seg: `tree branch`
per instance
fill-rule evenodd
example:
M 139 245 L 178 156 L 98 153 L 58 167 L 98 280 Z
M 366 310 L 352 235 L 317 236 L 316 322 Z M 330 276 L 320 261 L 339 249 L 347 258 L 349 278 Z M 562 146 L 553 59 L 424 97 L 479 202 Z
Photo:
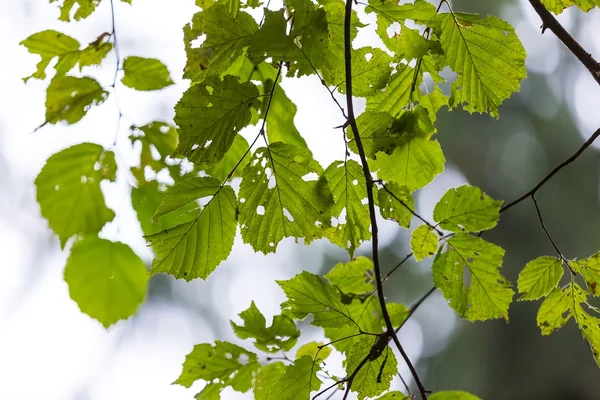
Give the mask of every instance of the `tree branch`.
M 578 59 L 589 71 L 596 82 L 600 85 L 600 63 L 593 58 L 591 54 L 586 51 L 564 28 L 558 21 L 545 7 L 540 0 L 529 0 L 530 3 L 542 20 L 542 35 L 546 29 L 550 29 L 558 38 Z
M 399 341 L 395 333 L 386 305 L 383 289 L 383 284 L 379 262 L 378 243 L 378 231 L 373 191 L 374 183 L 368 164 L 364 149 L 357 125 L 353 107 L 352 90 L 352 69 L 351 58 L 352 54 L 351 31 L 352 0 L 346 0 L 344 27 L 344 45 L 346 89 L 346 97 L 348 121 L 348 125 L 352 128 L 362 166 L 367 188 L 367 193 L 368 203 L 371 225 L 373 262 L 376 281 L 377 293 L 388 335 L 393 339 L 404 360 L 407 364 L 419 389 L 423 400 L 427 399 L 426 391 L 415 369 Z M 347 390 L 344 396 L 346 399 L 352 380 L 349 380 Z

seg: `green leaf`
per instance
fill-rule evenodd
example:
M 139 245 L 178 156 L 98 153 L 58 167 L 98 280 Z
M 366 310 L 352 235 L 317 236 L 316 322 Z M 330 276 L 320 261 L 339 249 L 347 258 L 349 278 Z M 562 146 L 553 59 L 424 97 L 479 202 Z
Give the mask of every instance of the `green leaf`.
M 508 309 L 514 294 L 509 283 L 499 272 L 504 254 L 504 249 L 480 238 L 463 233 L 458 233 L 453 237 L 449 239 L 447 251 L 436 256 L 432 268 L 434 283 L 442 292 L 452 308 L 456 311 L 458 315 L 471 321 L 486 320 L 492 318 L 502 318 L 508 321 Z M 465 273 L 467 273 L 466 279 L 471 281 L 468 288 L 465 283 Z
M 459 75 L 452 86 L 451 106 L 461 103 L 468 112 L 488 113 L 497 118 L 499 105 L 513 93 L 519 91 L 520 83 L 526 76 L 525 65 L 526 53 L 512 26 L 496 17 L 490 16 L 483 18 L 476 14 L 452 13 L 443 13 L 438 15 L 439 25 L 437 32 L 444 54 L 439 57 L 439 66 L 448 65 Z
M 192 25 L 184 26 L 184 40 L 187 57 L 187 61 L 183 77 L 194 82 L 200 82 L 210 75 L 221 75 L 240 56 L 249 39 L 259 27 L 251 15 L 241 11 L 234 18 L 230 13 L 227 6 L 215 4 L 192 16 Z M 192 43 L 203 35 L 207 36 L 200 47 L 192 47 Z
M 106 56 L 113 48 L 113 44 L 109 42 L 105 42 L 108 36 L 108 33 L 102 33 L 95 41 L 90 43 L 85 49 L 81 50 L 79 57 L 79 66 L 81 71 L 83 67 L 98 65 L 100 65 L 102 61 Z
M 76 65 L 79 60 L 79 51 L 80 43 L 75 39 L 63 33 L 52 30 L 46 30 L 33 34 L 19 44 L 26 47 L 30 53 L 41 55 L 41 60 L 37 65 L 37 70 L 30 76 L 23 79 L 26 83 L 30 78 L 45 79 L 46 75 L 45 70 L 51 61 L 57 56 L 58 60 L 55 66 L 56 72 L 56 76 L 63 76 L 71 70 Z
M 254 385 L 254 400 L 267 400 L 269 393 L 278 381 L 279 381 L 286 371 L 287 367 L 283 362 L 278 361 L 261 367 L 255 378 Z
M 63 21 L 70 22 L 72 17 L 77 21 L 81 19 L 84 19 L 91 15 L 96 9 L 101 0 L 50 0 L 50 3 L 58 2 L 60 10 L 60 15 L 59 19 Z M 121 2 L 131 4 L 132 0 L 121 0 Z M 74 7 L 76 11 L 74 13 L 72 12 Z
M 144 58 L 136 56 L 129 56 L 124 59 L 123 67 L 124 75 L 121 82 L 126 86 L 141 91 L 149 91 L 162 89 L 173 84 L 168 69 L 160 60 L 152 58 Z
M 440 391 L 442 392 L 437 392 L 433 394 L 429 397 L 429 400 L 482 400 L 476 396 L 466 392 L 460 391 Z
M 416 261 L 422 260 L 435 254 L 438 249 L 439 239 L 435 232 L 427 225 L 421 225 L 412 232 L 410 242 L 410 246 Z
M 327 280 L 345 294 L 355 294 L 370 293 L 375 289 L 374 282 L 374 269 L 373 262 L 367 257 L 361 256 L 346 263 L 337 263 L 325 277 Z
M 356 375 L 352 383 L 351 390 L 358 394 L 358 399 L 362 400 L 366 397 L 373 397 L 379 395 L 390 387 L 390 383 L 397 372 L 397 361 L 394 354 L 388 346 L 377 359 L 367 361 Z M 372 347 L 378 338 L 371 336 L 363 336 L 354 345 L 348 356 L 346 367 L 347 376 L 353 373 L 359 365 L 369 354 Z
M 171 125 L 167 123 L 159 121 L 154 121 L 142 126 L 130 126 L 131 133 L 129 137 L 133 145 L 139 141 L 141 145 L 140 165 L 143 170 L 147 165 L 157 172 L 168 166 L 165 162 L 166 157 L 172 155 L 176 148 L 178 143 L 178 134 L 175 128 Z M 158 159 L 152 151 L 158 152 Z
M 266 123 L 266 131 L 270 143 L 278 142 L 284 142 L 302 148 L 308 149 L 306 142 L 299 132 L 294 124 L 294 118 L 296 115 L 297 107 L 286 95 L 283 89 L 278 84 L 274 92 Z M 270 91 L 270 88 L 264 90 Z M 272 81 L 269 83 L 272 85 Z
M 162 215 L 194 202 L 200 198 L 212 196 L 206 205 L 195 216 L 192 220 L 146 237 L 147 242 L 152 246 L 155 256 L 150 273 L 154 275 L 163 272 L 188 281 L 197 278 L 205 279 L 221 262 L 227 258 L 232 248 L 237 227 L 236 218 L 236 197 L 232 188 L 226 185 L 221 188 L 220 182 L 214 178 L 208 177 L 201 177 L 186 180 L 178 183 L 169 190 L 155 217 Z M 179 212 L 185 212 L 185 208 Z
M 242 239 L 257 251 L 268 253 L 275 252 L 278 244 L 284 237 L 304 238 L 304 242 L 308 244 L 315 239 L 321 238 L 331 223 L 331 207 L 334 200 L 322 174 L 323 170 L 307 151 L 278 141 L 267 148 L 258 148 L 243 173 L 239 194 L 239 220 L 241 228 Z M 315 181 L 310 177 L 315 173 L 319 176 Z
M 408 61 L 421 58 L 427 54 L 435 42 L 430 41 L 424 38 L 418 30 L 412 29 L 402 24 L 400 34 L 389 39 L 385 42 L 388 47 Z M 380 32 L 380 38 L 382 35 Z
M 82 312 L 101 322 L 103 326 L 107 327 L 134 314 L 145 298 L 147 286 L 147 277 L 145 264 L 126 244 L 113 242 L 93 236 L 87 236 L 73 244 L 64 272 L 64 278 L 69 287 L 70 296 L 78 305 Z
M 69 237 L 78 234 L 97 234 L 105 224 L 113 219 L 115 215 L 113 211 L 106 207 L 100 186 L 100 182 L 105 179 L 114 181 L 116 177 L 116 165 L 113 152 L 104 150 L 102 146 L 90 143 L 82 143 L 68 148 L 50 156 L 35 181 L 37 196 L 42 216 L 47 219 L 51 228 L 58 236 L 63 249 Z
M 333 195 L 334 205 L 331 214 L 337 221 L 337 225 L 331 228 L 329 236 L 331 242 L 348 251 L 352 258 L 356 249 L 362 241 L 367 240 L 371 237 L 370 228 L 370 219 L 368 205 L 363 204 L 363 200 L 367 198 L 366 184 L 362 168 L 355 160 L 349 160 L 345 162 L 335 160 L 326 170 L 324 176 L 328 182 Z
M 205 390 L 211 385 L 217 385 L 218 391 L 225 386 L 231 386 L 235 391 L 246 392 L 251 388 L 253 375 L 260 367 L 256 354 L 248 351 L 243 348 L 231 343 L 217 340 L 214 346 L 207 344 L 201 344 L 195 345 L 192 351 L 187 355 L 183 365 L 183 371 L 174 383 L 189 388 L 196 380 L 203 380 L 210 383 Z M 210 391 L 216 388 L 209 388 Z
M 557 258 L 548 256 L 542 256 L 530 261 L 519 274 L 518 283 L 518 292 L 524 295 L 518 300 L 536 300 L 549 294 L 552 289 L 556 288 L 564 272 L 561 260 Z
M 383 90 L 372 96 L 367 99 L 366 111 L 375 112 L 386 112 L 395 117 L 403 111 L 408 104 L 411 98 L 411 92 L 413 85 L 415 74 L 415 69 L 405 64 L 398 64 L 396 68 L 396 72 L 392 75 L 388 84 Z M 415 86 L 416 88 L 421 81 L 416 81 Z
M 369 0 L 366 12 L 375 12 L 378 16 L 378 20 L 380 19 L 388 23 L 388 26 L 395 22 L 402 24 L 404 24 L 407 19 L 411 19 L 418 23 L 430 23 L 436 15 L 436 10 L 435 6 L 425 0 L 415 0 L 414 3 L 408 3 L 400 5 L 394 0 Z
M 220 161 L 206 169 L 206 173 L 222 181 L 229 177 L 230 179 L 242 176 L 242 172 L 252 156 L 248 154 L 249 150 L 249 143 L 239 134 L 235 136 L 235 138 L 231 146 Z M 228 175 L 233 171 L 231 176 Z M 202 164 L 199 168 L 203 168 Z M 233 170 L 236 167 L 234 172 Z
M 546 297 L 540 306 L 537 316 L 537 325 L 540 327 L 542 335 L 548 335 L 565 325 L 576 312 L 576 307 L 580 304 L 586 302 L 586 296 L 582 288 L 577 283 L 570 283 L 567 287 L 562 289 L 558 288 L 553 289 L 551 293 Z
M 167 229 L 185 222 L 191 221 L 195 216 L 189 212 L 197 209 L 196 203 L 191 203 L 185 206 L 180 215 L 169 214 L 153 219 L 154 215 L 162 203 L 166 195 L 167 188 L 156 181 L 152 181 L 137 187 L 133 187 L 131 190 L 132 205 L 137 214 L 137 218 L 141 225 L 144 235 L 151 235 Z
M 588 258 L 582 260 L 572 261 L 568 262 L 570 266 L 585 279 L 588 289 L 592 295 L 596 296 L 600 295 L 600 287 L 598 287 L 600 282 L 600 252 L 598 252 Z
M 299 359 L 295 360 L 293 364 L 288 366 L 284 374 L 275 385 L 269 393 L 268 400 L 293 400 L 304 399 L 308 400 L 311 392 L 319 389 L 322 383 L 316 374 L 321 368 L 314 362 L 312 358 L 308 356 L 304 356 Z
M 436 140 L 432 140 L 425 137 L 416 135 L 412 137 L 393 151 L 390 155 L 380 152 L 377 155 L 377 159 L 371 162 L 372 170 L 377 172 L 378 179 L 394 182 L 407 187 L 411 193 L 412 192 L 427 185 L 439 174 L 443 172 L 445 160 L 440 145 Z
M 323 361 L 328 358 L 331 353 L 332 349 L 328 346 L 322 347 L 324 344 L 321 342 L 317 342 L 313 341 L 306 344 L 302 346 L 297 350 L 295 358 L 296 360 L 301 358 L 306 355 L 311 357 L 314 361 L 318 358 L 318 360 Z
M 578 7 L 585 12 L 587 12 L 595 7 L 600 7 L 600 0 L 541 0 L 542 4 L 550 11 L 556 14 L 560 14 L 563 10 L 569 7 L 574 5 Z
M 196 164 L 212 165 L 221 160 L 232 145 L 236 134 L 250 122 L 251 116 L 250 108 L 258 106 L 257 98 L 259 93 L 255 85 L 249 82 L 239 83 L 238 78 L 231 76 L 225 76 L 223 81 L 214 76 L 206 79 L 200 84 L 192 86 L 187 90 L 175 108 L 175 121 L 179 128 L 179 143 L 178 152 Z
M 273 353 L 281 350 L 288 351 L 295 345 L 300 334 L 294 322 L 288 317 L 284 315 L 276 315 L 273 319 L 272 325 L 267 328 L 265 318 L 256 306 L 253 301 L 250 307 L 239 314 L 244 322 L 243 326 L 238 325 L 231 321 L 229 321 L 236 335 L 241 339 L 246 339 L 251 338 L 255 339 L 254 346 L 260 350 L 270 353 Z
M 288 280 L 280 280 L 276 281 L 283 290 L 289 300 L 282 304 L 282 309 L 289 310 L 289 315 L 296 319 L 303 319 L 310 314 L 313 314 L 313 318 L 312 325 L 326 327 L 333 327 L 346 325 L 354 322 L 350 316 L 347 306 L 342 303 L 340 294 L 335 287 L 325 282 L 320 276 L 305 271 Z
M 405 228 L 409 228 L 415 207 L 413 198 L 409 190 L 406 186 L 401 186 L 393 182 L 392 182 L 385 185 L 378 193 L 380 211 L 383 218 L 396 221 L 401 226 Z
M 491 229 L 496 225 L 499 218 L 499 211 L 503 201 L 499 200 L 494 200 L 483 192 L 477 187 L 468 185 L 464 185 L 457 188 L 452 188 L 448 190 L 436 205 L 434 209 L 434 220 L 439 223 L 441 228 L 455 232 L 467 231 L 468 232 L 478 232 Z
M 47 89 L 46 108 L 46 122 L 54 124 L 63 121 L 68 124 L 74 124 L 83 118 L 91 106 L 102 104 L 108 96 L 108 92 L 104 91 L 97 81 L 88 77 L 77 78 L 72 76 L 62 76 L 53 79 Z
M 411 398 L 411 396 L 409 395 L 405 395 L 402 393 L 398 391 L 391 391 L 393 392 L 389 392 L 382 396 L 374 400 L 407 400 Z

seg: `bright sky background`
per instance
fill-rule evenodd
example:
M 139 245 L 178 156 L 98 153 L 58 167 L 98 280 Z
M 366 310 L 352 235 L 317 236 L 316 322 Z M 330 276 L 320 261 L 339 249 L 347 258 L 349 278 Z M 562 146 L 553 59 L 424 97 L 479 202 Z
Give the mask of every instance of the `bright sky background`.
M 234 340 L 226 322 L 254 301 L 267 318 L 277 313 L 284 295 L 272 280 L 290 278 L 302 269 L 315 271 L 321 263 L 326 243 L 319 241 L 306 250 L 287 240 L 280 244 L 276 255 L 260 256 L 237 240 L 230 258 L 205 281 L 177 282 L 178 295 L 196 303 L 193 309 L 184 309 L 168 301 L 144 305 L 136 318 L 120 323 L 106 331 L 97 322 L 82 314 L 68 296 L 68 289 L 61 276 L 67 252 L 63 252 L 39 213 L 32 182 L 49 155 L 83 140 L 110 146 L 116 133 L 117 111 L 113 96 L 100 107 L 94 107 L 80 123 L 72 126 L 48 126 L 34 134 L 30 133 L 43 122 L 46 82 L 32 80 L 25 86 L 20 78 L 30 75 L 39 59 L 17 44 L 32 33 L 46 29 L 56 29 L 77 38 L 82 44 L 93 41 L 100 33 L 111 30 L 109 1 L 105 0 L 96 14 L 81 23 L 59 23 L 57 7 L 42 0 L 2 1 L 0 7 L 0 53 L 2 57 L 0 80 L 0 249 L 2 257 L 0 288 L 0 398 L 10 400 L 85 400 L 190 399 L 202 386 L 201 382 L 190 389 L 169 385 L 181 372 L 181 363 L 194 344 L 219 339 Z M 184 57 L 181 29 L 195 10 L 192 0 L 136 0 L 133 7 L 117 2 L 117 30 L 121 56 L 134 55 L 158 58 L 166 62 L 177 84 L 157 93 L 138 93 L 120 85 L 116 86 L 124 116 L 118 138 L 118 163 L 129 166 L 135 162 L 135 153 L 128 150 L 127 128 L 134 123 L 140 125 L 157 119 L 171 121 L 174 105 L 188 85 L 181 80 Z M 296 126 L 307 139 L 316 159 L 324 166 L 344 156 L 339 132 L 331 128 L 344 122 L 316 77 L 284 81 L 286 92 L 298 106 Z M 549 33 L 539 36 L 539 19 L 524 0 L 506 10 L 504 17 L 514 24 L 529 54 L 528 67 L 552 74 L 560 61 L 557 40 Z M 422 333 L 416 318 L 404 327 L 401 337 L 412 360 L 441 350 L 457 322 L 440 295 L 435 295 L 419 313 L 439 320 L 436 331 Z M 126 243 L 147 260 L 151 257 L 130 207 L 126 176 L 122 173 L 117 184 L 103 184 L 108 204 L 119 216 L 102 231 L 101 236 Z M 579 68 L 572 73 L 571 87 L 555 83 L 557 105 L 563 95 L 579 114 L 578 124 L 584 137 L 600 126 L 600 91 L 590 92 L 593 80 Z M 446 172 L 419 196 L 419 208 L 424 216 L 430 216 L 435 201 L 449 188 L 465 183 L 465 178 L 448 164 Z M 576 32 L 583 45 L 600 56 L 600 15 L 597 10 L 590 13 Z M 107 86 L 111 83 L 115 60 L 111 54 L 104 62 L 104 68 L 83 70 Z M 390 243 L 398 231 L 394 225 L 385 221 L 382 225 L 382 244 Z M 197 312 L 209 306 L 217 317 L 208 322 Z M 373 35 L 361 33 L 355 45 L 373 44 Z M 560 18 L 567 29 L 573 29 L 570 11 Z M 249 398 L 231 391 L 225 391 L 223 399 Z M 302 342 L 320 339 L 314 330 Z M 406 254 L 406 248 L 398 248 L 398 257 Z M 409 378 L 404 365 L 400 373 Z M 531 95 L 531 101 L 546 102 Z M 401 389 L 399 382 L 394 381 L 394 388 Z M 540 112 L 549 112 L 547 107 L 540 107 Z M 252 129 L 247 137 L 257 134 Z

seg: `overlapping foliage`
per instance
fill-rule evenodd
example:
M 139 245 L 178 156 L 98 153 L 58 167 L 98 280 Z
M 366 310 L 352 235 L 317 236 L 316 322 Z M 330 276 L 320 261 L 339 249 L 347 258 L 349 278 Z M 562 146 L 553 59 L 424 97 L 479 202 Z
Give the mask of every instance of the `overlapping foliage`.
M 445 160 L 435 129 L 436 114 L 443 108 L 485 113 L 498 118 L 500 105 L 519 89 L 525 75 L 525 52 L 512 26 L 496 17 L 454 12 L 444 0 L 437 7 L 426 1 L 369 0 L 357 13 L 341 0 L 292 0 L 276 11 L 255 0 L 196 0 L 200 9 L 183 29 L 187 61 L 182 75 L 191 84 L 175 107 L 174 124 L 158 120 L 130 128 L 131 145 L 141 144 L 140 163 L 129 168 L 135 180 L 131 201 L 155 260 L 146 275 L 142 261 L 127 245 L 99 238 L 99 231 L 116 216 L 105 204 L 100 182 L 116 180 L 117 168 L 113 149 L 83 142 L 51 155 L 35 181 L 41 211 L 63 246 L 71 247 L 64 275 L 72 297 L 83 311 L 106 326 L 133 315 L 146 294 L 147 277 L 162 272 L 184 280 L 205 279 L 230 255 L 236 234 L 257 252 L 272 253 L 286 237 L 307 243 L 322 238 L 348 251 L 350 261 L 337 264 L 323 277 L 305 271 L 288 280 L 277 282 L 288 298 L 270 324 L 253 302 L 231 325 L 238 338 L 251 340 L 255 351 L 224 341 L 196 345 L 186 359 L 176 383 L 188 387 L 199 379 L 207 383 L 196 399 L 218 399 L 225 386 L 241 392 L 252 391 L 256 400 L 307 399 L 318 390 L 344 386 L 360 398 L 401 399 L 411 395 L 389 390 L 398 360 L 388 344 L 414 310 L 400 304 L 384 302 L 378 257 L 353 256 L 359 245 L 372 239 L 376 208 L 382 218 L 396 221 L 399 227 L 412 230 L 410 246 L 417 261 L 433 256 L 432 280 L 459 316 L 471 321 L 501 318 L 508 321 L 514 291 L 501 272 L 505 250 L 479 236 L 498 224 L 502 203 L 469 184 L 449 190 L 436 204 L 431 223 L 417 215 L 412 194 L 431 183 L 444 169 Z M 35 33 L 20 43 L 42 59 L 28 79 L 46 79 L 49 64 L 56 61 L 47 91 L 45 124 L 78 123 L 92 107 L 100 106 L 121 85 L 140 91 L 159 90 L 174 83 L 166 66 L 157 59 L 129 55 L 117 64 L 114 83 L 105 85 L 81 73 L 116 50 L 115 27 L 84 47 L 75 39 L 52 29 Z M 574 318 L 600 364 L 600 320 L 586 298 L 599 295 L 600 253 L 579 261 L 543 255 L 524 266 L 516 285 L 522 301 L 542 299 L 537 321 L 543 334 L 549 334 Z M 280 84 L 282 80 L 307 76 L 321 81 L 332 97 L 353 87 L 353 96 L 366 98 L 366 112 L 343 128 L 347 157 L 322 167 L 314 157 L 294 122 L 296 108 Z M 59 0 L 60 20 L 83 20 L 95 11 L 101 0 Z M 359 18 L 372 13 L 384 47 L 349 48 L 349 43 L 365 25 Z M 285 354 L 303 341 L 295 321 L 307 319 L 322 330 L 329 343 L 305 342 L 291 359 Z M 333 347 L 345 356 L 346 379 L 329 376 L 324 362 Z M 574 4 L 586 11 L 599 4 L 594 1 L 542 1 L 555 14 Z M 476 396 L 464 392 L 436 392 L 429 399 L 477 400 Z M 283 352 L 284 361 L 274 361 L 263 354 Z M 263 17 L 256 20 L 247 10 L 262 7 Z M 153 178 L 162 171 L 169 175 L 171 184 Z M 448 67 L 458 76 L 451 82 L 442 71 Z M 566 267 L 571 280 L 559 288 Z M 350 70 L 342 61 L 351 55 Z M 184 161 L 191 162 L 192 168 L 181 168 Z

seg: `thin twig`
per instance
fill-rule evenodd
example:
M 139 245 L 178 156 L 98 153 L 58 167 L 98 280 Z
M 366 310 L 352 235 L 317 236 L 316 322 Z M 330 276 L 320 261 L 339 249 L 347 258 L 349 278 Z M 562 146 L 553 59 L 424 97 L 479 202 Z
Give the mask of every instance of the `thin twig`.
M 562 169 L 574 161 L 600 136 L 600 127 L 590 137 L 573 155 L 556 167 L 536 185 L 529 191 L 517 199 L 504 206 L 500 209 L 500 213 L 504 212 L 519 203 L 531 196 L 535 195 L 538 190 L 550 179 L 557 173 Z
M 383 279 L 383 283 L 385 283 L 395 271 L 399 268 L 407 261 L 413 256 L 413 253 L 409 253 L 393 268 L 389 271 Z
M 530 3 L 542 20 L 542 35 L 546 29 L 550 29 L 557 37 L 570 51 L 588 70 L 596 82 L 600 85 L 600 63 L 575 40 L 549 11 L 545 7 L 540 0 L 529 0 Z
M 113 142 L 113 146 L 116 145 L 120 129 L 121 121 L 123 116 L 117 91 L 116 86 L 117 79 L 120 68 L 121 59 L 119 50 L 118 43 L 116 28 L 116 18 L 115 13 L 114 0 L 110 0 L 111 14 L 111 21 L 112 27 L 110 36 L 112 37 L 113 43 L 113 47 L 115 55 L 116 60 L 115 73 L 114 71 L 113 81 L 111 85 L 118 113 L 116 129 L 115 136 Z
M 376 280 L 377 293 L 388 335 L 390 335 L 408 366 L 419 389 L 423 400 L 427 399 L 426 391 L 415 369 L 399 341 L 393 327 L 386 305 L 383 289 L 383 284 L 379 262 L 378 243 L 378 231 L 373 191 L 374 183 L 372 176 L 370 172 L 365 152 L 357 125 L 353 107 L 352 91 L 352 65 L 351 58 L 352 54 L 351 33 L 351 21 L 353 0 L 346 0 L 344 26 L 344 47 L 346 90 L 346 98 L 348 119 L 347 124 L 351 126 L 353 132 L 361 162 L 367 188 L 367 194 L 369 211 L 371 224 L 372 244 L 372 255 Z M 343 398 L 346 399 L 348 395 L 354 374 L 349 380 L 347 389 Z M 363 359 L 363 364 L 367 361 Z M 357 373 L 357 369 L 353 374 Z
M 407 316 L 401 324 L 395 329 L 396 335 L 399 331 L 408 320 L 416 311 L 421 304 L 432 294 L 434 293 L 437 288 L 434 285 L 430 290 L 423 295 L 415 304 L 410 307 L 409 312 Z

